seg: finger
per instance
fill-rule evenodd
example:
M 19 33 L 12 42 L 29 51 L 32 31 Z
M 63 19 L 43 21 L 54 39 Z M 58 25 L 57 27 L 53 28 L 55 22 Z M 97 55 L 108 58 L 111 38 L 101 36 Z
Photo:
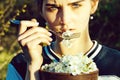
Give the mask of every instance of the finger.
M 28 27 L 34 26 L 38 26 L 40 24 L 38 22 L 28 21 L 21 21 L 20 24 L 19 35 L 23 33 L 27 30 Z
M 36 22 L 38 21 L 34 18 L 32 19 L 31 20 L 31 21 Z
M 49 41 L 45 39 L 44 39 L 39 38 L 35 39 L 31 41 L 26 43 L 26 46 L 31 49 L 33 49 L 37 47 L 37 45 L 39 45 L 44 46 L 41 44 L 45 43 L 44 44 L 50 45 L 50 42 Z
M 32 28 L 28 30 L 23 34 L 19 36 L 18 41 L 24 38 L 36 33 L 40 33 L 40 35 L 44 34 L 50 36 L 52 35 L 50 32 L 43 28 L 37 27 L 33 27 L 35 28 Z
M 32 35 L 23 39 L 22 41 L 21 39 L 21 43 L 24 47 L 26 44 L 26 43 L 38 38 L 43 39 L 45 39 L 50 42 L 52 41 L 52 38 L 44 34 L 36 33 Z M 43 40 L 42 42 L 44 42 Z

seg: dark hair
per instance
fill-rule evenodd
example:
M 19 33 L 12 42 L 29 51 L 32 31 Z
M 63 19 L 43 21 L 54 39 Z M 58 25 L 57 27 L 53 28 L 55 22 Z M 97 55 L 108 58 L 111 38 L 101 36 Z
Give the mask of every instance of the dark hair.
M 42 10 L 43 0 L 35 0 L 36 2 L 38 11 L 36 11 L 40 14 L 38 15 L 39 17 L 37 19 L 40 24 L 39 25 L 43 27 L 47 26 L 45 25 L 45 21 L 46 22 L 42 16 Z
M 43 0 L 35 0 L 37 1 L 38 9 L 38 11 L 39 9 L 41 14 L 42 12 L 42 10 Z

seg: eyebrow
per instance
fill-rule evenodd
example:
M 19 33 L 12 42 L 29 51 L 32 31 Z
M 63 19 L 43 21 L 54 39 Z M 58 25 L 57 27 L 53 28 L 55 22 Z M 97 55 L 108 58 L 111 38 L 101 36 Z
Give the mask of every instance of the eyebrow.
M 77 1 L 68 3 L 68 5 L 69 5 L 82 2 L 86 0 L 79 0 Z M 46 6 L 57 6 L 57 4 L 51 3 L 47 3 Z
M 45 5 L 48 6 L 57 6 L 56 2 L 57 1 L 53 0 L 54 3 L 49 2 Z
M 46 6 L 58 6 L 56 4 L 48 3 L 47 2 Z
M 68 3 L 68 5 L 74 4 L 75 3 L 79 3 L 84 1 L 86 0 L 79 0 L 77 1 Z

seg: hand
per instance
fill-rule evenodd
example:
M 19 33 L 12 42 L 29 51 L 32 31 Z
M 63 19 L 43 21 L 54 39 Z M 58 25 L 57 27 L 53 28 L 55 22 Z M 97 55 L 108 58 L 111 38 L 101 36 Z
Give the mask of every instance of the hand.
M 19 35 L 18 40 L 20 44 L 21 45 L 24 52 L 26 56 L 27 60 L 27 62 L 34 65 L 38 65 L 38 66 L 42 65 L 43 61 L 42 52 L 42 45 L 43 43 L 49 45 L 50 45 L 50 43 L 52 40 L 51 36 L 50 38 L 51 34 L 51 33 L 44 28 L 40 27 L 38 27 L 38 22 L 34 19 L 30 21 L 21 21 L 20 26 Z

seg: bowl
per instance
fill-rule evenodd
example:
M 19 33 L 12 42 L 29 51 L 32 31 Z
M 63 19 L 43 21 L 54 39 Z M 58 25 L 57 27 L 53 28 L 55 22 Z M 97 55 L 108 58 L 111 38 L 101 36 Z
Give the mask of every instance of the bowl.
M 40 70 L 40 76 L 41 80 L 98 80 L 99 71 L 97 70 L 98 71 L 93 71 L 93 72 L 76 75 L 73 75 L 69 73 L 61 73 L 49 72 Z

